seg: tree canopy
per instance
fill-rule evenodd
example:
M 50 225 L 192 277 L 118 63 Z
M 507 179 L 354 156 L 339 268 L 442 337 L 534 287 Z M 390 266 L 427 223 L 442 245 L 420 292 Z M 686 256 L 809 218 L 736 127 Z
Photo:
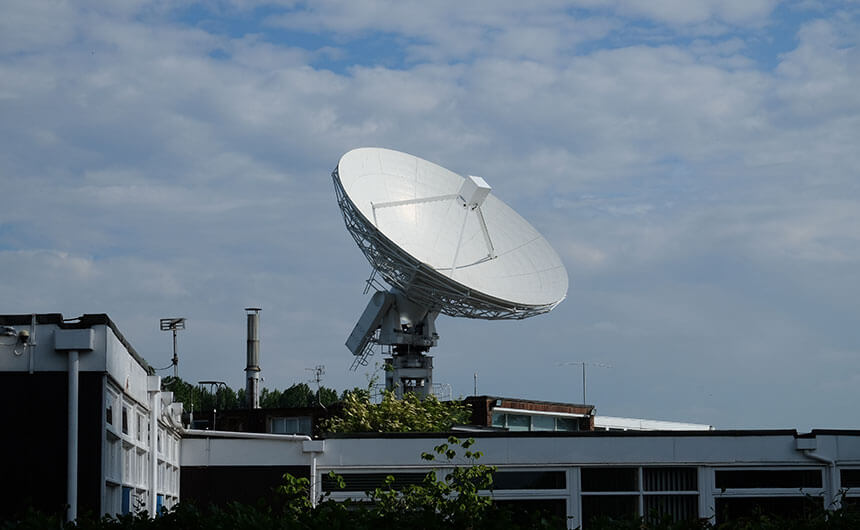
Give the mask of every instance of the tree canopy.
M 413 393 L 407 393 L 402 399 L 398 399 L 393 391 L 387 390 L 382 392 L 382 401 L 377 404 L 372 404 L 369 392 L 363 391 L 355 391 L 347 393 L 342 401 L 342 407 L 338 414 L 328 419 L 322 426 L 322 432 L 339 433 L 372 432 L 445 432 L 450 430 L 453 425 L 469 423 L 471 413 L 468 405 L 458 401 L 440 401 L 434 396 L 430 395 L 423 400 Z
M 186 410 L 202 411 L 215 409 L 222 410 L 245 408 L 245 389 L 234 390 L 225 384 L 215 385 L 194 385 L 179 378 L 165 377 L 162 386 L 164 390 L 173 392 L 175 401 L 183 403 Z M 326 407 L 337 401 L 339 396 L 336 390 L 321 386 L 318 392 L 313 391 L 307 383 L 297 383 L 284 390 L 263 388 L 260 393 L 260 408 L 279 408 L 312 407 L 321 404 Z

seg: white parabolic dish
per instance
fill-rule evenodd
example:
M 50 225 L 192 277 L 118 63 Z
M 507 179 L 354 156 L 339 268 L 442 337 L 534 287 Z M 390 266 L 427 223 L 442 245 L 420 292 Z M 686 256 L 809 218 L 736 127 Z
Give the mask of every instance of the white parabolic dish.
M 388 283 L 404 292 L 410 299 L 450 315 L 494 319 L 522 319 L 549 311 L 565 298 L 568 287 L 567 273 L 558 255 L 544 238 L 523 218 L 491 193 L 471 204 L 461 193 L 475 182 L 485 185 L 482 179 L 467 179 L 438 165 L 408 154 L 381 148 L 358 148 L 343 155 L 332 174 L 339 203 L 348 229 L 370 262 Z

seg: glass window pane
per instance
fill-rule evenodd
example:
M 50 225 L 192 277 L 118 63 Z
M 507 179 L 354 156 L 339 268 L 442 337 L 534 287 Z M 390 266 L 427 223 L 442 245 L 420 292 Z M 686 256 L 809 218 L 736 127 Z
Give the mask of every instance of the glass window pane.
M 822 488 L 822 475 L 820 470 L 727 470 L 725 471 L 715 471 L 715 479 L 716 487 L 720 489 L 739 488 Z
M 587 524 L 595 518 L 607 518 L 624 520 L 636 518 L 638 509 L 638 495 L 614 495 L 610 496 L 598 495 L 584 495 L 581 497 L 582 509 L 582 521 Z
M 504 413 L 500 413 L 494 412 L 492 415 L 492 426 L 501 428 L 505 427 L 505 422 L 506 416 Z
M 645 514 L 648 518 L 656 523 L 663 520 L 668 519 L 672 521 L 680 521 L 698 519 L 698 495 L 646 495 L 644 498 L 644 508 Z
M 582 491 L 593 492 L 638 491 L 638 472 L 637 468 L 581 468 L 581 483 Z
M 553 431 L 555 428 L 555 418 L 551 416 L 542 416 L 536 415 L 532 417 L 532 430 L 537 431 Z
M 860 487 L 860 469 L 842 469 L 840 474 L 841 476 L 841 484 L 843 488 L 855 488 Z
M 806 519 L 815 514 L 820 514 L 823 509 L 823 502 L 821 498 L 805 497 L 732 497 L 715 499 L 716 507 L 716 520 L 718 524 L 746 517 L 752 517 L 756 518 L 762 515 L 773 515 L 781 517 Z
M 561 431 L 570 432 L 579 431 L 579 422 L 577 418 L 563 418 L 559 417 L 561 418 L 556 418 L 556 430 Z
M 697 476 L 697 469 L 690 467 L 657 467 L 653 468 L 645 467 L 643 470 L 643 489 L 646 491 L 698 491 Z
M 527 489 L 531 490 L 542 489 L 562 489 L 566 488 L 566 480 L 564 471 L 497 471 L 493 476 L 493 488 L 496 490 L 510 490 Z
M 510 431 L 528 431 L 530 427 L 530 417 L 525 415 L 511 414 L 507 414 L 507 426 Z

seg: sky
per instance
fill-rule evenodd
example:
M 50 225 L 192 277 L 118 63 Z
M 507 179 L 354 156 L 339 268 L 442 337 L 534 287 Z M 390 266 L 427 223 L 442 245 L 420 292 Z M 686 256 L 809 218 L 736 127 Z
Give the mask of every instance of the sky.
M 189 381 L 222 380 L 236 388 L 244 386 L 246 306 L 261 307 L 261 362 L 265 387 L 280 388 L 311 380 L 313 367 L 325 366 L 324 385 L 338 389 L 366 386 L 374 368 L 350 372 L 352 356 L 343 344 L 370 297 L 362 293 L 371 268 L 344 228 L 329 175 L 343 153 L 368 145 L 405 151 L 462 174 L 482 175 L 498 196 L 533 224 L 559 252 L 571 279 L 567 298 L 553 312 L 519 322 L 439 318 L 434 381 L 450 385 L 454 396 L 478 394 L 581 403 L 581 368 L 574 361 L 588 361 L 586 399 L 600 414 L 703 423 L 725 428 L 860 428 L 860 1 L 764 0 L 387 1 L 373 0 L 160 2 L 27 0 L 0 6 L 0 314 L 61 313 L 67 318 L 106 312 L 139 353 L 157 368 L 169 367 L 173 340 L 158 328 L 161 317 L 185 317 L 188 323 L 179 336 L 180 376 Z

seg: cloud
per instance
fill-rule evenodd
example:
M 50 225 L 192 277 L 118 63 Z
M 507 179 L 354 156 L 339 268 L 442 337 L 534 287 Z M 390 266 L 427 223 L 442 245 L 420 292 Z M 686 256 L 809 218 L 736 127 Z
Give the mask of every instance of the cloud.
M 328 176 L 342 152 L 370 144 L 409 151 L 459 172 L 484 176 L 497 194 L 541 230 L 558 250 L 572 275 L 570 297 L 549 315 L 516 323 L 440 319 L 439 380 L 455 383 L 455 394 L 470 390 L 474 370 L 494 393 L 554 400 L 569 399 L 570 380 L 553 371 L 552 382 L 537 390 L 521 373 L 539 373 L 573 351 L 615 362 L 595 391 L 603 412 L 752 426 L 795 423 L 792 409 L 774 405 L 737 416 L 732 412 L 705 418 L 740 393 L 751 399 L 768 367 L 778 366 L 785 381 L 802 381 L 802 361 L 820 354 L 821 370 L 834 370 L 832 403 L 853 403 L 857 397 L 830 352 L 854 352 L 858 338 L 845 321 L 859 295 L 857 226 L 860 111 L 856 16 L 846 11 L 807 14 L 790 49 L 773 52 L 771 69 L 752 57 L 754 39 L 784 38 L 774 2 L 616 2 L 607 7 L 581 2 L 572 10 L 564 3 L 471 5 L 339 2 L 268 6 L 269 20 L 259 20 L 256 3 L 222 3 L 195 17 L 169 4 L 40 8 L 44 16 L 22 4 L 7 9 L 0 46 L 0 176 L 4 201 L 0 224 L 0 272 L 9 288 L 0 312 L 108 312 L 152 364 L 167 357 L 168 340 L 155 329 L 159 317 L 186 316 L 182 372 L 193 380 L 216 376 L 241 386 L 244 306 L 262 305 L 265 384 L 282 387 L 306 379 L 305 367 L 328 364 L 327 385 L 345 388 L 364 383 L 345 370 L 351 359 L 342 343 L 367 301 L 361 294 L 370 269 L 343 228 Z M 836 406 L 827 418 L 848 417 Z M 773 387 L 787 401 L 794 393 Z

